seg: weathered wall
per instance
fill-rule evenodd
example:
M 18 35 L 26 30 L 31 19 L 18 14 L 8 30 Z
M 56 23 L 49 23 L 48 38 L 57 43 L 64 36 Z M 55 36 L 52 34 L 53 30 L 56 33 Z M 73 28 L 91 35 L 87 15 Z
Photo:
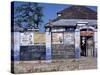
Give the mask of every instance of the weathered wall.
M 45 54 L 46 50 L 45 52 L 46 49 L 45 42 L 46 44 L 45 39 L 45 33 L 37 32 L 28 32 L 35 35 L 34 36 L 30 38 L 32 38 L 31 42 L 32 40 L 33 44 L 30 45 L 28 42 L 26 46 L 26 43 L 25 45 L 21 45 L 20 48 L 20 60 L 24 61 L 28 60 L 26 61 L 31 60 L 45 60 L 45 58 L 46 52 Z M 30 37 L 22 36 L 23 39 L 24 37 L 24 41 L 26 37 L 27 41 L 31 41 L 30 40 L 31 39 L 27 39 Z M 30 36 L 29 33 L 28 35 Z M 21 40 L 22 40 L 22 39 L 21 38 Z
M 74 38 L 75 40 L 74 32 L 61 32 L 59 33 L 55 32 L 57 33 L 52 33 L 52 59 L 60 59 L 73 58 L 75 57 L 75 43 L 74 45 L 75 41 Z
M 70 46 L 66 45 L 60 44 L 54 44 L 56 45 L 52 45 L 52 59 L 60 59 L 73 58 L 75 57 L 75 51 L 74 53 L 75 50 L 74 45 L 68 45 Z
M 23 61 L 30 60 L 45 60 L 45 53 L 46 55 L 45 51 L 46 49 L 45 45 L 35 45 L 33 46 L 21 46 L 20 49 L 20 60 L 25 60 Z

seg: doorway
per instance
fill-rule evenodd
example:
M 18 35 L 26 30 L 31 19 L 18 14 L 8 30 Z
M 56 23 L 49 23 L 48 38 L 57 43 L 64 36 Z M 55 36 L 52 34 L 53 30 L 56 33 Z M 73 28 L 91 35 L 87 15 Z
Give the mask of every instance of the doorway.
M 89 56 L 93 56 L 94 51 L 93 46 L 94 48 L 93 40 L 93 36 L 81 36 L 80 40 L 81 48 L 81 53 L 80 51 L 81 55 L 82 56 L 86 56 L 84 57 Z
M 81 36 L 81 43 L 80 41 L 81 45 L 81 56 L 86 56 L 87 53 L 86 48 L 86 37 L 85 36 Z

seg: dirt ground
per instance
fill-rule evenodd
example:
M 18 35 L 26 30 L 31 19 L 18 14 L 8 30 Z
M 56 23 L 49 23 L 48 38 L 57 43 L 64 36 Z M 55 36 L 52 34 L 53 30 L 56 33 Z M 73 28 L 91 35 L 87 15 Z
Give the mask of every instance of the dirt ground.
M 65 71 L 80 70 L 95 69 L 97 69 L 97 58 L 91 57 L 82 57 L 78 60 L 74 59 L 70 59 L 62 60 L 64 59 L 60 60 L 52 60 L 52 62 L 51 63 L 47 63 L 44 61 L 18 61 L 14 62 L 14 73 L 25 73 L 38 72 L 42 72 L 57 71 Z

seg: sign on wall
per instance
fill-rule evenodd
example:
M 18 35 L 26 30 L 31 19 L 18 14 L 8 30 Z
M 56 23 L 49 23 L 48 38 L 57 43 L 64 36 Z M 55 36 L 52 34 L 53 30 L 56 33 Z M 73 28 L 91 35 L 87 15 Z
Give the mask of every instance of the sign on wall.
M 20 34 L 20 44 L 21 46 L 34 45 L 34 36 L 33 32 L 23 32 L 21 33 Z
M 46 40 L 45 36 L 45 33 L 41 32 L 34 32 L 34 44 L 45 44 L 46 42 L 45 38 Z
M 52 33 L 52 44 L 63 44 L 63 33 Z
M 74 44 L 74 37 L 75 39 L 74 35 L 74 31 L 73 33 L 71 32 L 65 32 L 64 35 L 64 44 L 66 44 L 70 45 Z
M 74 32 L 66 32 L 62 33 L 52 33 L 52 44 L 64 44 L 62 43 L 67 44 L 69 45 L 74 44 Z

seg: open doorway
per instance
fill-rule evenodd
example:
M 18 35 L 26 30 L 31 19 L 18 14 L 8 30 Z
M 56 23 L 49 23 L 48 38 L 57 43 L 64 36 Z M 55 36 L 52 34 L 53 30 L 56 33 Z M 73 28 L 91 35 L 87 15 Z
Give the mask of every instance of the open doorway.
M 81 36 L 80 40 L 81 48 L 81 56 L 93 56 L 94 51 L 93 46 L 94 48 L 93 40 L 93 36 Z
M 82 41 L 80 41 L 81 45 L 81 56 L 87 56 L 86 43 L 86 37 L 85 36 L 81 36 L 80 40 Z

